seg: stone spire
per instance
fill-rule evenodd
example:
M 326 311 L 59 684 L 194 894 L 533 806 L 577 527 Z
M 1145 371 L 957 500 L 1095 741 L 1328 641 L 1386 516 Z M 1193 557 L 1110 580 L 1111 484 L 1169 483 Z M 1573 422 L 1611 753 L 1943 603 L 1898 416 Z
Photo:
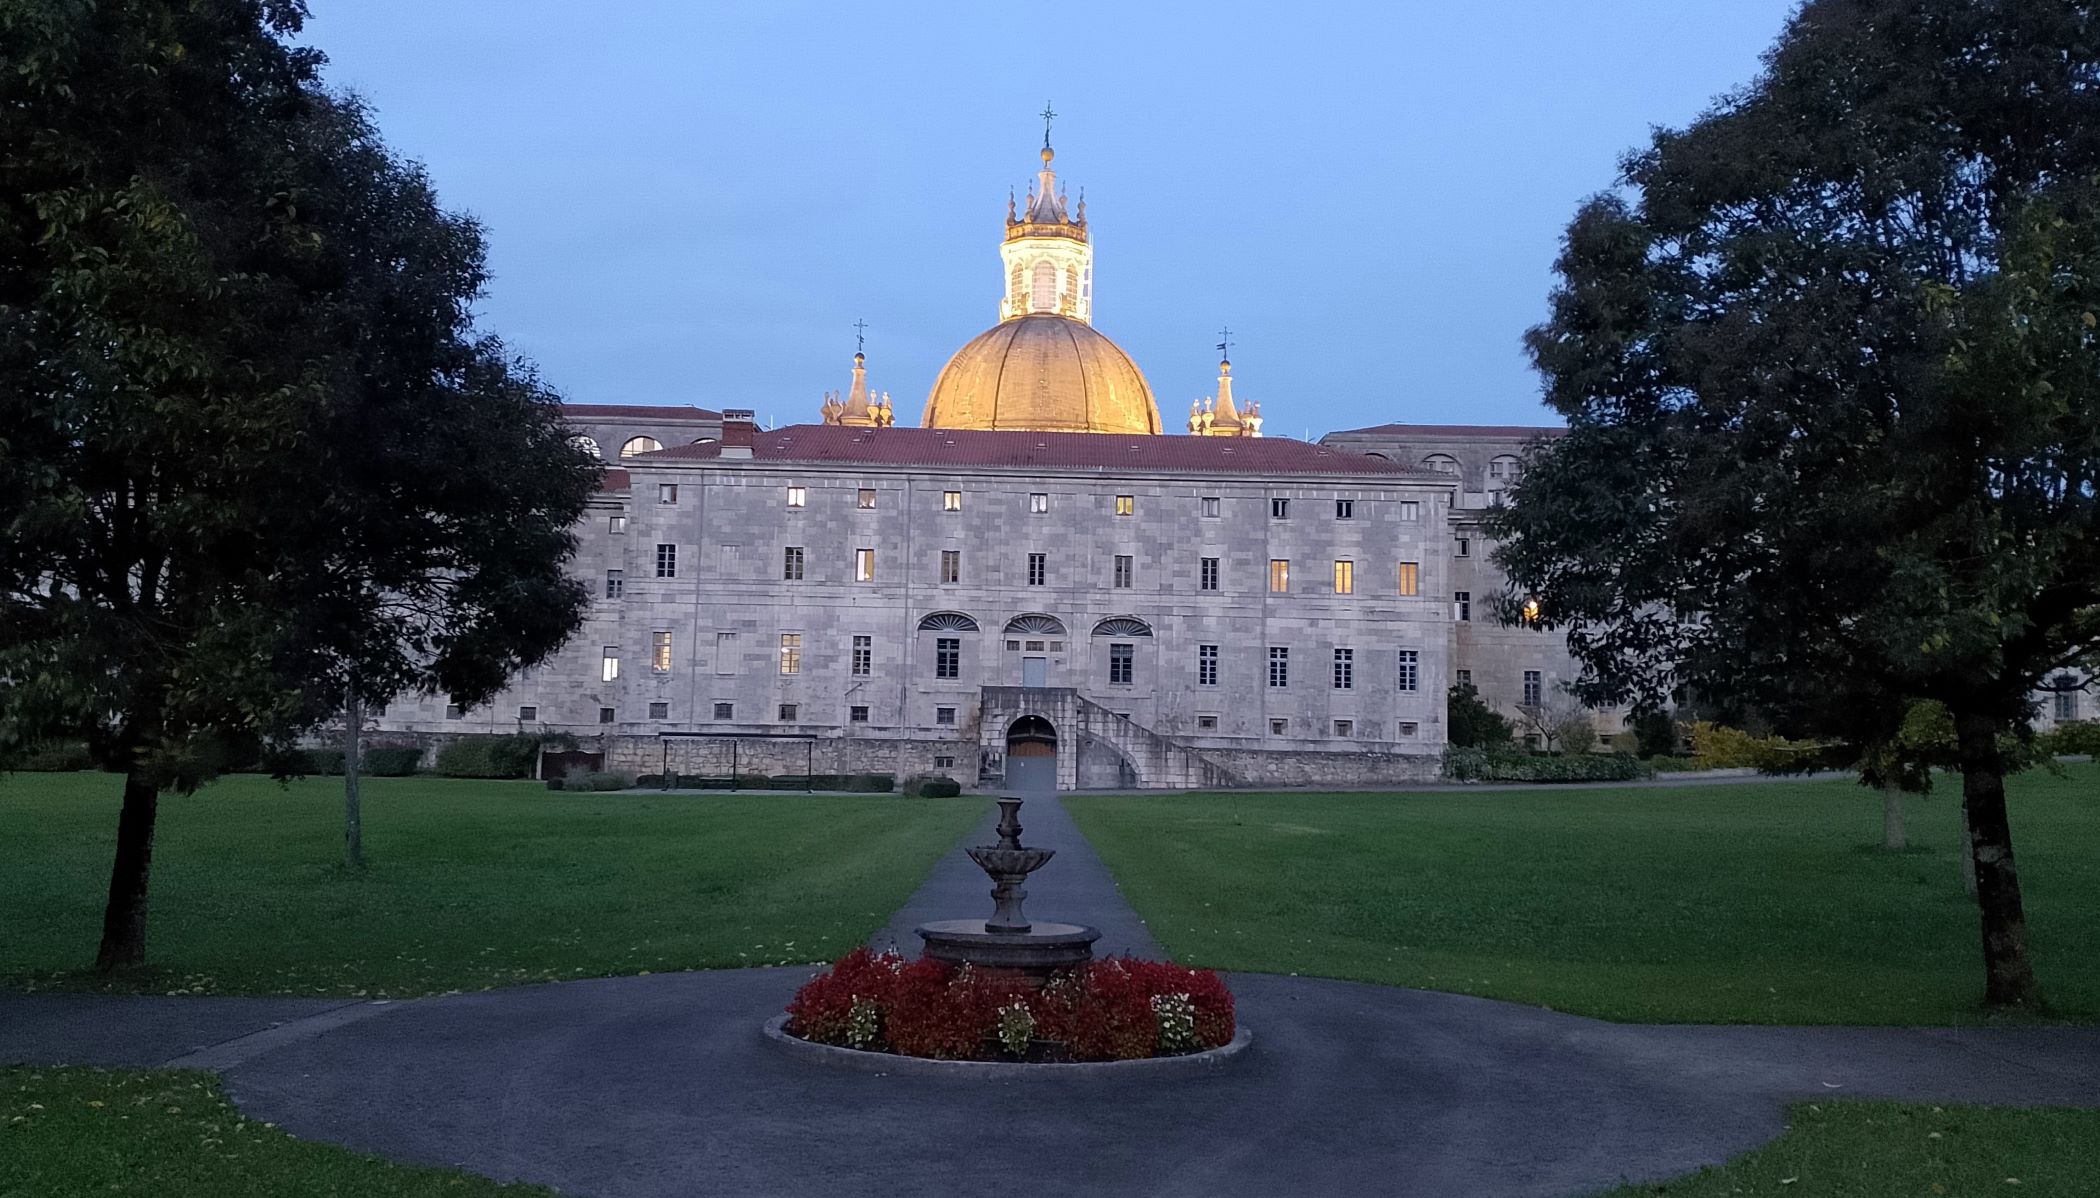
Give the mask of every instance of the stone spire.
M 1207 398 L 1191 406 L 1190 431 L 1197 435 L 1259 437 L 1262 421 L 1258 404 L 1248 404 L 1243 410 L 1235 401 L 1232 388 L 1231 361 L 1221 358 L 1217 394 L 1214 400 Z
M 851 387 L 842 403 L 835 392 L 827 392 L 822 409 L 823 423 L 859 427 L 887 427 L 895 421 L 887 392 L 872 396 L 866 385 L 865 356 L 863 352 L 855 352 Z
M 1083 189 L 1075 220 L 1053 166 L 1055 156 L 1047 126 L 1038 178 L 1018 208 L 1010 197 L 1002 255 L 1005 286 L 999 309 L 1001 321 L 1034 314 L 1056 314 L 1091 323 L 1092 266 Z

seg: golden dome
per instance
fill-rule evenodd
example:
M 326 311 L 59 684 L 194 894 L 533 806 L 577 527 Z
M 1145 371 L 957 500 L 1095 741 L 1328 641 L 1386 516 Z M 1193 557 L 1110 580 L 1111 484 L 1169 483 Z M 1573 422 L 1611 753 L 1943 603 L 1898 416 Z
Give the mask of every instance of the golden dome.
M 1139 368 L 1123 350 L 1083 321 L 1049 313 L 1036 313 L 1005 320 L 965 344 L 941 371 L 929 397 L 922 425 L 930 428 L 1155 434 L 1162 430 L 1154 397 Z

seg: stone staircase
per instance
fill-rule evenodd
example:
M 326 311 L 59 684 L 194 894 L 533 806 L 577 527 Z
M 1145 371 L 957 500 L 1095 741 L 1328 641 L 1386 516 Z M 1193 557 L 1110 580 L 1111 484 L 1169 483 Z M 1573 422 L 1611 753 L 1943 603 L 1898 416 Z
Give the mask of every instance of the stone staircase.
M 1091 745 L 1105 746 L 1122 759 L 1138 788 L 1195 789 L 1241 785 L 1240 780 L 1228 770 L 1169 737 L 1156 732 L 1089 699 L 1073 688 L 990 686 L 981 689 L 979 726 L 984 750 L 1004 756 L 1007 729 L 1022 716 L 1038 716 L 1052 724 L 1058 739 L 1058 788 L 1075 790 L 1079 783 L 1079 762 L 1082 749 Z

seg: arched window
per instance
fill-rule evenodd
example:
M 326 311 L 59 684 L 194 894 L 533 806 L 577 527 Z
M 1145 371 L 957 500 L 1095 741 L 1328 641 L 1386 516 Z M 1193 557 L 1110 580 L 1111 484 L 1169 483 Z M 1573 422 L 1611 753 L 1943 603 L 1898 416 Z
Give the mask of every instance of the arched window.
M 979 625 L 972 616 L 956 612 L 938 612 L 929 614 L 922 618 L 918 625 L 919 631 L 979 631 Z
M 572 438 L 572 444 L 586 452 L 594 458 L 601 458 L 602 454 L 598 443 L 592 438 L 588 436 L 577 436 Z
M 1376 452 L 1366 452 L 1364 456 L 1374 459 L 1384 461 L 1390 461 L 1388 455 Z
M 660 450 L 664 447 L 656 439 L 646 436 L 637 436 L 627 440 L 621 447 L 618 455 L 623 459 Z
M 1457 476 L 1460 472 L 1460 466 L 1456 459 L 1444 454 L 1431 454 L 1423 459 L 1422 464 L 1423 468 L 1430 471 Z
M 1115 617 L 1099 621 L 1092 633 L 1097 636 L 1126 637 L 1149 637 L 1153 635 L 1151 627 L 1143 621 L 1132 617 Z
M 1033 312 L 1051 312 L 1056 310 L 1057 284 L 1057 272 L 1055 266 L 1047 261 L 1038 261 L 1033 268 L 1030 307 Z
M 1051 616 L 1038 613 L 1031 613 L 1017 616 L 1010 620 L 1004 629 L 1008 635 L 1036 636 L 1062 636 L 1067 631 L 1062 622 Z
M 1523 468 L 1522 460 L 1513 455 L 1499 455 L 1489 462 L 1489 477 L 1491 481 L 1505 484 L 1515 482 L 1522 476 Z
M 711 444 L 716 443 L 717 438 L 711 437 L 702 437 L 694 440 L 691 444 L 698 445 Z

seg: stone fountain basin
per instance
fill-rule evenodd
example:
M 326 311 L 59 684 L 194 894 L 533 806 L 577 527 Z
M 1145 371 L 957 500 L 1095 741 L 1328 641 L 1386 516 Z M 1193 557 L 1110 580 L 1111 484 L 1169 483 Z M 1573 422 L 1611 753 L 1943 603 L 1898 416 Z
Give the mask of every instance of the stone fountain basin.
M 969 857 L 990 874 L 1025 874 L 1037 870 L 1055 855 L 1055 849 L 1039 848 L 1010 848 L 995 846 L 974 846 L 966 850 Z
M 971 963 L 980 968 L 1014 969 L 1044 977 L 1056 970 L 1080 967 L 1092 959 L 1092 945 L 1102 934 L 1097 928 L 1062 923 L 1034 922 L 1027 932 L 993 931 L 984 920 L 947 920 L 927 923 L 916 929 L 924 944 L 924 955 L 957 964 Z

